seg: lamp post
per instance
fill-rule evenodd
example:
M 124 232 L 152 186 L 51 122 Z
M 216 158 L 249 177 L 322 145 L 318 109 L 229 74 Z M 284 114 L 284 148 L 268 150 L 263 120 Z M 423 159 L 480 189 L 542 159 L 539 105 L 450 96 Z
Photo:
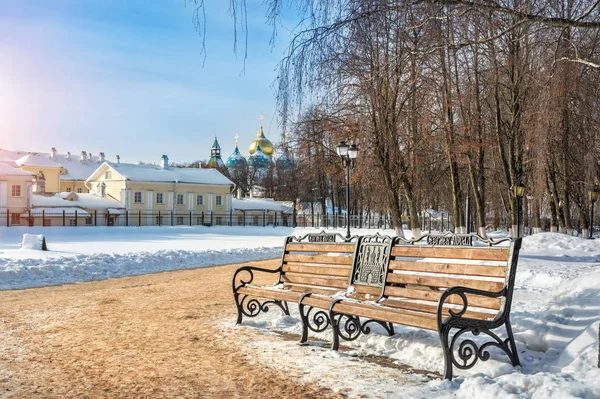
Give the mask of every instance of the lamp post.
M 336 152 L 340 157 L 342 161 L 342 165 L 346 168 L 346 180 L 347 184 L 346 191 L 346 225 L 347 229 L 346 238 L 350 238 L 350 218 L 349 214 L 350 198 L 350 169 L 354 167 L 356 158 L 358 153 L 357 145 L 353 144 L 349 146 L 343 139 L 336 147 Z
M 514 186 L 513 185 L 514 194 L 516 198 L 517 214 L 517 221 L 516 219 L 517 227 L 516 236 L 520 237 L 522 236 L 521 231 L 521 223 L 522 203 L 522 199 L 524 194 L 525 188 L 525 187 L 519 184 Z
M 593 232 L 594 226 L 593 228 L 594 216 L 594 203 L 597 201 L 598 197 L 598 193 L 600 190 L 597 184 L 595 184 L 593 188 L 593 189 L 588 192 L 588 198 L 590 202 L 591 206 L 590 218 L 589 229 L 589 238 L 593 240 Z

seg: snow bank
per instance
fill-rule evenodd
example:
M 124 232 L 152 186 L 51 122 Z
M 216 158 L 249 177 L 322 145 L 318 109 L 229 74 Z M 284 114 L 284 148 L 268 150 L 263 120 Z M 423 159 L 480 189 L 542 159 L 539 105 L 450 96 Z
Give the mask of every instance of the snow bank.
M 28 250 L 47 250 L 46 246 L 45 237 L 39 233 L 39 235 L 33 234 L 23 234 L 21 245 L 21 249 Z

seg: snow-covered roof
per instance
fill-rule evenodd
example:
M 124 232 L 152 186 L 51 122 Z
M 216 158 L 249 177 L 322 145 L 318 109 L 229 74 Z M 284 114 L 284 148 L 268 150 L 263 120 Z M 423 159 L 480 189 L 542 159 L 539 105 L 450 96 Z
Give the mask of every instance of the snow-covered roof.
M 91 216 L 90 213 L 78 207 L 49 207 L 47 208 L 35 208 L 31 209 L 31 213 L 28 211 L 21 214 L 22 216 L 26 217 L 30 215 L 33 216 L 38 216 L 53 217 L 62 216 L 64 211 L 65 216 L 75 216 L 76 211 L 78 217 L 87 217 Z
M 225 185 L 230 186 L 235 184 L 216 169 L 206 168 L 179 168 L 173 167 L 163 168 L 157 165 L 146 165 L 122 163 L 114 163 L 108 161 L 104 163 L 112 168 L 120 175 L 127 180 L 133 181 L 156 182 L 169 182 L 188 183 L 212 185 Z
M 247 211 L 254 210 L 261 210 L 272 211 L 288 213 L 292 213 L 292 208 L 286 206 L 280 203 L 275 202 L 273 199 L 253 198 L 248 198 L 240 199 L 232 198 L 232 210 L 243 210 Z
M 7 176 L 32 177 L 35 173 L 24 171 L 19 169 L 17 164 L 13 161 L 0 161 L 0 176 Z
M 36 153 L 30 153 L 18 159 L 16 162 L 18 166 L 40 167 L 44 167 L 61 168 L 62 165 L 40 154 Z
M 51 194 L 34 194 L 32 197 L 32 206 L 35 208 L 39 208 L 43 207 L 47 208 L 62 207 L 79 207 L 94 210 L 104 210 L 109 208 L 118 209 L 126 208 L 119 202 L 110 198 L 104 198 L 92 193 L 66 193 Z
M 52 161 L 50 153 L 36 153 L 35 161 L 26 161 L 29 163 L 25 166 L 39 166 L 48 167 L 48 165 L 39 165 L 39 163 L 49 163 L 51 167 L 62 166 L 65 172 L 59 176 L 61 181 L 85 180 L 102 164 L 100 156 L 92 156 L 90 160 L 89 154 L 86 154 L 85 160 L 81 161 L 81 154 L 73 154 L 69 155 L 56 153 Z M 15 151 L 0 149 L 0 161 L 15 161 L 26 158 L 31 153 L 22 151 Z

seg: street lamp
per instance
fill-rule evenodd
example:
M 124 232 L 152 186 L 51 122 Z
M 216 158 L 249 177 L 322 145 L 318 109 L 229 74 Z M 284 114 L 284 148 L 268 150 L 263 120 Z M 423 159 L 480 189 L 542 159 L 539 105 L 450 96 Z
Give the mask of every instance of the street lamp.
M 598 197 L 598 193 L 600 190 L 597 184 L 595 184 L 593 188 L 593 189 L 588 192 L 588 198 L 590 202 L 591 206 L 590 219 L 589 234 L 589 238 L 593 240 L 593 232 L 594 226 L 593 228 L 594 217 L 593 219 L 594 213 L 594 203 L 597 201 Z
M 346 180 L 347 184 L 346 191 L 346 223 L 347 229 L 346 238 L 350 238 L 350 219 L 349 215 L 350 193 L 350 169 L 354 167 L 358 152 L 357 146 L 353 144 L 349 146 L 343 139 L 336 147 L 336 151 L 342 160 L 342 164 L 346 169 Z
M 516 221 L 517 225 L 517 229 L 516 233 L 517 237 L 521 237 L 521 223 L 522 203 L 522 199 L 525 191 L 525 187 L 519 184 L 514 186 L 513 185 L 514 194 L 516 198 L 517 206 L 517 219 Z

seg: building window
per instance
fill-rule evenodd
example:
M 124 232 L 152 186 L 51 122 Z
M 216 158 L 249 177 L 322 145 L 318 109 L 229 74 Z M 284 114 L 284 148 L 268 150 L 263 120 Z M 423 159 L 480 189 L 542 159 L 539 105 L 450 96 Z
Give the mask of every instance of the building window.
M 101 197 L 104 198 L 106 197 L 106 186 L 103 182 L 101 185 Z M 141 194 L 140 192 L 140 196 L 141 198 Z
M 106 171 L 105 174 L 105 180 L 112 179 L 112 172 L 110 171 Z
M 142 204 L 142 192 L 138 192 L 140 191 L 134 193 L 134 203 L 137 204 Z
M 20 225 L 21 223 L 21 215 L 17 213 L 13 213 L 12 215 L 11 213 L 11 224 L 14 225 Z
M 176 224 L 179 225 L 183 225 L 184 223 L 184 217 L 177 217 L 176 220 Z
M 73 227 L 77 226 L 77 221 L 76 219 L 72 219 L 70 220 L 69 221 L 69 226 Z
M 164 193 L 156 193 L 156 204 L 164 204 Z
M 82 188 L 77 188 L 77 193 L 82 193 Z
M 182 194 L 177 194 L 177 198 L 176 203 L 178 206 L 183 206 L 184 204 L 184 195 Z
M 217 195 L 219 196 L 216 196 L 216 206 L 220 206 L 224 205 L 222 204 L 223 200 L 222 202 L 223 197 L 221 195 Z
M 87 226 L 91 226 L 93 224 L 93 220 L 91 216 L 90 217 L 86 217 L 86 221 L 85 222 Z
M 196 202 L 197 206 L 202 206 L 204 205 L 203 196 L 204 195 L 197 195 L 197 200 Z
M 14 197 L 21 197 L 22 195 L 21 189 L 21 185 L 12 185 L 11 190 L 11 196 Z
M 70 193 L 72 190 L 69 186 L 66 190 L 66 192 Z
M 216 225 L 220 226 L 221 224 L 222 226 L 222 217 L 218 216 L 217 218 L 216 216 Z

